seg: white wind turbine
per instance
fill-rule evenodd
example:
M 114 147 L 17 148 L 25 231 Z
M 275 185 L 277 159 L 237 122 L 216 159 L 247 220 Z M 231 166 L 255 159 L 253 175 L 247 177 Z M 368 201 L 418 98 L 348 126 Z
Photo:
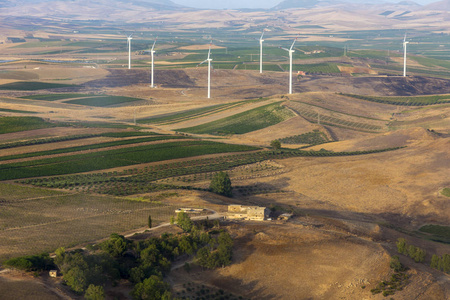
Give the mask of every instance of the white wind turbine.
M 263 69 L 263 45 L 264 39 L 263 41 L 264 29 L 262 33 L 262 34 L 259 40 L 260 46 L 260 73 L 262 73 Z
M 204 64 L 202 63 L 208 62 L 208 90 L 207 96 L 208 100 L 210 97 L 210 93 L 211 75 L 211 63 L 212 59 L 210 58 L 211 50 L 212 40 L 209 46 L 209 49 L 207 59 L 200 63 L 199 65 Z
M 132 34 L 127 37 L 128 53 L 128 69 L 131 69 L 131 46 Z
M 407 53 L 406 49 L 407 51 L 407 44 L 410 42 L 406 41 L 406 32 L 404 38 L 403 43 L 404 60 L 403 73 L 403 77 L 406 77 L 406 66 L 407 54 L 405 53 Z
M 289 52 L 290 64 L 289 81 L 289 94 L 292 94 L 292 57 L 295 50 L 293 50 L 294 45 L 297 39 L 297 37 L 293 42 L 290 48 L 290 49 L 280 47 L 280 48 Z
M 154 55 L 155 51 L 154 49 L 157 39 L 157 37 L 156 37 L 150 52 L 151 52 L 151 88 L 155 87 L 154 86 Z

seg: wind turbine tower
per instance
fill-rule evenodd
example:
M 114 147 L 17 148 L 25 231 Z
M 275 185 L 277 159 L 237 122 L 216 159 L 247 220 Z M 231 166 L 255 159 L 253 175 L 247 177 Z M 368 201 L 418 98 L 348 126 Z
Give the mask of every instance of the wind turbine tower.
M 297 37 L 293 42 L 290 48 L 291 49 L 284 48 L 280 48 L 282 49 L 289 52 L 290 65 L 289 80 L 289 94 L 292 94 L 292 57 L 295 50 L 293 50 L 294 45 L 297 39 Z
M 263 45 L 264 39 L 263 41 L 264 29 L 262 33 L 262 34 L 259 40 L 260 46 L 260 73 L 262 73 L 263 69 Z
M 207 98 L 210 99 L 210 95 L 211 77 L 211 63 L 212 59 L 210 58 L 211 50 L 212 40 L 209 46 L 209 49 L 207 59 L 200 63 L 199 65 L 204 64 L 202 63 L 208 62 L 208 87 Z
M 155 51 L 154 49 L 157 39 L 156 37 L 155 40 L 151 49 L 151 88 L 154 88 L 154 55 Z
M 410 42 L 406 41 L 406 34 L 405 34 L 403 42 L 404 61 L 403 72 L 403 77 L 406 77 L 406 67 L 407 53 L 406 55 L 407 51 L 407 44 Z
M 127 37 L 128 51 L 128 69 L 131 69 L 131 45 L 132 35 L 130 35 Z

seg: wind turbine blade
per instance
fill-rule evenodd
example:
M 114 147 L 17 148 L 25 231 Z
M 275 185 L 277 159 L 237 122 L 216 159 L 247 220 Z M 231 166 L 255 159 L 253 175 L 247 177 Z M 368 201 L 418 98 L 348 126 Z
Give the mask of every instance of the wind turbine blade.
M 208 61 L 209 60 L 205 60 L 203 61 L 196 66 L 198 66 Z
M 157 37 L 156 37 L 152 47 L 151 49 L 153 52 L 157 39 Z
M 264 33 L 265 31 L 263 29 L 261 37 L 260 38 L 261 41 L 263 38 Z
M 207 59 L 210 59 L 211 50 L 212 42 L 211 40 L 209 47 L 208 55 Z
M 293 50 L 291 49 L 293 48 L 295 43 L 297 40 L 297 39 L 296 37 L 292 44 L 289 50 Z
M 279 48 L 289 52 L 289 49 L 283 47 L 279 47 Z

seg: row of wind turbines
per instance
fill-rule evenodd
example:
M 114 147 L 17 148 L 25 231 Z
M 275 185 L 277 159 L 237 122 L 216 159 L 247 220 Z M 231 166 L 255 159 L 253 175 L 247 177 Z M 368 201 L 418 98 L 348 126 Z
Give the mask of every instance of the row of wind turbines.
M 289 49 L 281 47 L 278 48 L 285 50 L 289 53 L 289 94 L 293 94 L 292 87 L 292 66 L 294 49 L 294 45 L 298 38 L 295 38 L 290 48 Z M 211 64 L 212 60 L 211 55 L 211 51 L 212 41 L 211 41 L 208 52 L 207 59 L 198 64 L 198 66 L 206 62 L 208 63 L 208 77 L 207 94 L 207 98 L 210 99 L 211 97 Z M 154 88 L 154 59 L 155 47 L 157 38 L 155 38 L 153 45 L 150 51 L 151 55 L 151 88 Z M 403 77 L 406 77 L 407 45 L 410 42 L 406 40 L 406 33 L 403 40 L 403 52 L 404 56 L 403 65 Z M 263 74 L 263 41 L 264 31 L 263 31 L 259 40 L 260 46 L 260 73 Z M 131 45 L 132 35 L 127 36 L 128 56 L 128 69 L 131 69 Z

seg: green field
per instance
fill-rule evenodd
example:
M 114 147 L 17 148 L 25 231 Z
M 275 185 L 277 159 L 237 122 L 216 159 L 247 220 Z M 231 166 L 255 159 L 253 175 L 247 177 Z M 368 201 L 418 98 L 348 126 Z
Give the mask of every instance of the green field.
M 90 97 L 71 100 L 65 101 L 65 103 L 75 104 L 82 105 L 99 107 L 103 107 L 121 104 L 131 102 L 137 101 L 141 101 L 142 99 L 120 96 L 96 96 L 94 97 Z
M 32 95 L 21 97 L 19 98 L 34 100 L 38 100 L 53 101 L 65 99 L 77 98 L 84 97 L 89 97 L 93 95 L 87 94 L 80 94 L 68 93 L 66 94 L 46 94 L 40 95 L 42 94 L 36 95 Z
M 186 138 L 182 136 L 164 136 L 160 135 L 155 137 L 149 137 L 143 138 L 129 139 L 117 141 L 100 143 L 59 149 L 50 150 L 19 154 L 6 156 L 0 156 L 0 161 L 18 159 L 24 158 L 41 156 L 48 155 L 52 155 L 65 153 L 69 153 L 81 151 L 99 149 L 109 147 L 113 147 L 134 144 L 157 141 L 167 140 L 182 139 Z
M 10 109 L 6 109 L 0 108 L 0 112 L 5 112 L 20 113 L 35 114 L 37 114 L 37 112 L 29 111 L 20 110 Z
M 429 105 L 446 103 L 450 103 L 450 95 L 442 95 L 420 96 L 397 96 L 383 97 L 371 96 L 348 94 L 341 94 L 345 96 L 363 100 L 380 103 L 386 104 L 408 106 L 424 106 Z
M 0 180 L 7 180 L 32 177 L 46 176 L 68 174 L 113 168 L 123 166 L 181 158 L 218 153 L 245 151 L 254 150 L 254 147 L 235 145 L 231 145 L 213 142 L 201 141 L 180 141 L 178 142 L 171 142 L 141 146 L 137 146 L 113 150 L 51 158 L 37 160 L 25 162 L 0 165 Z
M 115 232 L 121 232 L 146 226 L 150 214 L 154 225 L 168 221 L 174 213 L 174 207 L 158 204 L 160 200 L 170 195 L 144 199 L 131 200 L 130 198 L 106 197 L 81 194 L 75 194 L 62 191 L 53 191 L 37 188 L 0 183 L 0 196 L 2 208 L 0 212 L 0 257 L 1 261 L 12 257 L 53 251 L 59 247 L 68 247 L 103 238 Z
M 15 83 L 10 83 L 2 85 L 0 85 L 0 90 L 18 90 L 29 91 L 47 89 L 59 88 L 68 87 L 75 87 L 75 85 L 61 84 L 54 83 L 36 82 L 13 82 Z
M 177 129 L 178 131 L 199 134 L 211 134 L 215 135 L 236 134 L 242 134 L 261 129 L 277 124 L 294 116 L 294 114 L 279 103 L 270 104 L 253 109 L 225 118 L 208 123 L 189 128 Z
M 447 243 L 450 243 L 450 226 L 432 225 L 424 225 L 426 226 L 422 226 L 419 230 L 419 232 L 429 234 L 428 238 L 435 241 Z
M 0 117 L 0 134 L 15 132 L 46 128 L 55 127 L 56 125 L 52 123 L 45 121 L 41 118 L 35 117 Z

